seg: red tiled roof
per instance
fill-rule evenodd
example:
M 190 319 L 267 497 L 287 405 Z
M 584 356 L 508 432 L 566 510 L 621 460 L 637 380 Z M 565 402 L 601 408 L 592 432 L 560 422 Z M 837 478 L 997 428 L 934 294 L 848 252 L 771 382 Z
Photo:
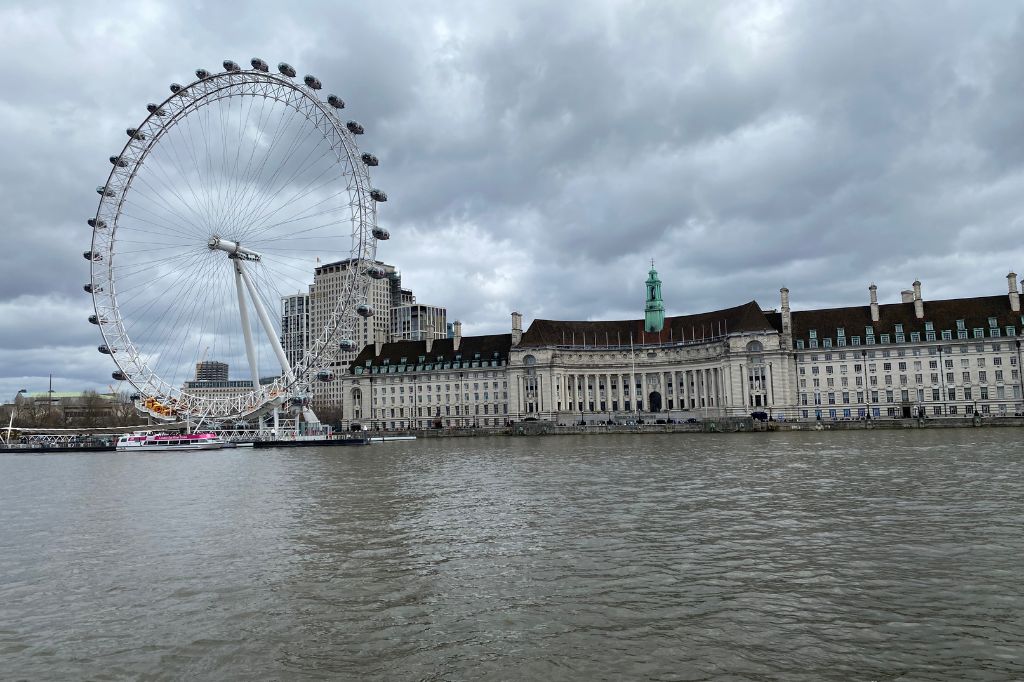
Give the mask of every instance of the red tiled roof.
M 651 344 L 698 340 L 736 332 L 763 331 L 773 331 L 774 327 L 756 302 L 751 302 L 731 308 L 692 315 L 667 317 L 662 331 L 658 333 L 645 333 L 644 320 L 598 321 L 566 321 L 535 319 L 522 338 L 519 347 L 536 347 L 561 344 L 608 346 L 635 344 Z

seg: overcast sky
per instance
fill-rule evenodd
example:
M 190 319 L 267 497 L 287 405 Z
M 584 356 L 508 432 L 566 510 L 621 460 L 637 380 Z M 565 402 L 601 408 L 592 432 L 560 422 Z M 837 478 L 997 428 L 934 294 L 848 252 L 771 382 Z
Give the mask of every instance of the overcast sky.
M 101 342 L 86 293 L 89 217 L 126 127 L 142 122 L 146 103 L 164 98 L 170 82 L 189 82 L 197 66 L 219 71 L 223 59 L 287 61 L 341 95 L 367 131 L 359 145 L 381 158 L 373 182 L 389 194 L 379 219 L 393 234 L 377 254 L 399 268 L 420 302 L 445 306 L 467 334 L 504 332 L 514 309 L 527 318 L 595 319 L 641 317 L 649 258 L 656 258 L 668 314 L 692 313 L 756 300 L 765 308 L 778 307 L 778 288 L 789 286 L 794 309 L 865 304 L 869 282 L 877 282 L 882 302 L 899 301 L 899 291 L 920 277 L 926 299 L 1006 293 L 1004 274 L 1024 268 L 1021 209 L 1024 198 L 1024 5 L 1020 2 L 576 2 L 167 2 L 5 2 L 0 5 L 5 86 L 0 94 L 3 242 L 0 258 L 0 403 L 20 388 L 43 391 L 51 371 L 57 391 L 104 387 L 114 367 L 95 347 Z

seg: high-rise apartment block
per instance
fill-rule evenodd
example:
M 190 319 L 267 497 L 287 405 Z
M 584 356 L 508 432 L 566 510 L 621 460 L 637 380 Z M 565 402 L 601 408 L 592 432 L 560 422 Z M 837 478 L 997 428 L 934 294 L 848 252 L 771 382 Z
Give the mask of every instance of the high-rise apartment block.
M 446 309 L 418 304 L 412 291 L 402 288 L 401 275 L 394 266 L 377 261 L 375 265 L 386 274 L 383 279 L 370 279 L 366 300 L 373 310 L 373 316 L 359 319 L 352 339 L 357 347 L 353 350 L 339 353 L 333 367 L 335 375 L 347 372 L 350 364 L 364 346 L 375 343 L 401 339 L 417 340 L 426 338 L 428 331 L 435 338 L 445 337 L 446 323 Z M 294 364 L 303 357 L 313 341 L 321 336 L 328 324 L 339 301 L 345 297 L 346 290 L 354 284 L 354 262 L 347 259 L 317 266 L 309 292 L 283 297 L 281 315 L 282 345 L 289 362 Z M 341 403 L 341 381 L 315 381 L 313 388 L 314 402 L 322 406 Z
M 282 306 L 281 317 L 281 343 L 289 364 L 293 366 L 300 361 L 310 345 L 310 294 L 301 292 L 293 295 L 283 297 L 281 302 Z
M 429 338 L 440 339 L 447 338 L 447 313 L 445 308 L 421 304 L 413 303 L 408 305 L 402 305 L 391 310 L 391 330 L 389 341 L 404 340 L 420 341 Z
M 202 361 L 196 364 L 195 377 L 195 381 L 227 381 L 229 374 L 229 364 L 216 361 Z

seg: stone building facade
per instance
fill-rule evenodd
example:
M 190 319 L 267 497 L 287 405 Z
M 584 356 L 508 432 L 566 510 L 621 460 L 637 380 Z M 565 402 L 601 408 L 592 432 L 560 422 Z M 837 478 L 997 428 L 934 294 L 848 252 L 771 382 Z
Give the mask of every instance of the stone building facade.
M 868 305 L 792 312 L 787 288 L 780 289 L 780 308 L 766 311 L 755 301 L 727 309 L 682 316 L 665 316 L 659 276 L 652 266 L 646 285 L 647 297 L 644 319 L 612 321 L 566 321 L 537 319 L 523 332 L 521 315 L 513 312 L 511 334 L 426 341 L 376 344 L 363 350 L 342 379 L 345 419 L 391 428 L 482 425 L 494 426 L 525 419 L 548 420 L 560 424 L 721 418 L 761 413 L 779 419 L 933 418 L 1014 414 L 1024 411 L 1020 341 L 1024 322 L 1015 273 L 1007 275 L 1007 295 L 924 301 L 920 281 L 902 295 L 900 303 L 878 304 L 876 286 L 870 285 Z

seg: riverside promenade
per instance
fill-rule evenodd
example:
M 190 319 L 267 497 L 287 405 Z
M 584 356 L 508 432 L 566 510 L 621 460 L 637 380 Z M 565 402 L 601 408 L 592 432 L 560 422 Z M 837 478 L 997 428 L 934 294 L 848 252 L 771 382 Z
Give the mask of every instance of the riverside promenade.
M 545 421 L 529 421 L 515 422 L 508 426 L 487 428 L 477 427 L 405 430 L 365 431 L 365 435 L 384 435 L 388 436 L 411 435 L 420 438 L 474 437 L 503 435 L 518 436 L 561 435 L 652 434 L 679 433 L 727 433 L 750 432 L 888 430 L 1005 427 L 1024 427 L 1024 417 L 1018 416 L 907 418 L 884 418 L 865 420 L 834 420 L 759 421 L 748 417 L 733 417 L 711 418 L 694 423 L 647 423 L 631 425 L 614 424 L 560 425 Z

